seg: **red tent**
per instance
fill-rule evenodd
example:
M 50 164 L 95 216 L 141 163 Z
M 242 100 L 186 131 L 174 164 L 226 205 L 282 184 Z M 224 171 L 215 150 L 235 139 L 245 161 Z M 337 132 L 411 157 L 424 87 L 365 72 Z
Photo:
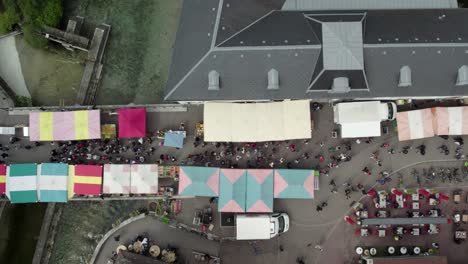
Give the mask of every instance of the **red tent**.
M 346 222 L 352 225 L 355 224 L 355 220 L 354 222 L 349 216 L 345 216 L 344 219 Z
M 393 194 L 398 196 L 402 195 L 402 193 L 396 189 L 393 189 L 392 192 Z
M 442 200 L 449 200 L 449 197 L 440 193 L 438 193 L 438 198 Z
M 430 194 L 427 190 L 423 189 L 419 189 L 418 192 L 419 194 L 424 195 L 430 195 Z
M 369 196 L 375 196 L 377 194 L 375 190 L 372 189 L 368 191 L 367 194 Z
M 119 133 L 118 134 L 119 138 L 137 138 L 146 136 L 146 108 L 130 108 L 128 109 L 118 109 L 118 120 L 119 124 L 118 129 Z

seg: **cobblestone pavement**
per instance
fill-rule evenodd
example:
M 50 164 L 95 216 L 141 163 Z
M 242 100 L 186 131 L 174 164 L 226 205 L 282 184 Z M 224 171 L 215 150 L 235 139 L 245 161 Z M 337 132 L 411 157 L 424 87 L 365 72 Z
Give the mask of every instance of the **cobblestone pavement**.
M 314 200 L 286 199 L 276 199 L 274 204 L 275 210 L 288 212 L 291 219 L 291 226 L 288 232 L 276 238 L 266 241 L 259 241 L 255 246 L 248 242 L 234 241 L 221 243 L 220 253 L 224 263 L 295 263 L 296 257 L 304 257 L 305 263 L 343 263 L 341 258 L 330 261 L 332 257 L 349 257 L 357 241 L 350 227 L 343 225 L 343 216 L 347 213 L 351 203 L 361 198 L 361 194 L 353 191 L 350 199 L 346 199 L 344 193 L 346 182 L 353 185 L 362 184 L 366 190 L 372 187 L 381 188 L 375 184 L 381 171 L 391 172 L 393 180 L 385 188 L 400 185 L 399 175 L 405 187 L 417 186 L 411 171 L 413 167 L 419 168 L 460 166 L 460 162 L 454 159 L 454 155 L 456 146 L 451 138 L 447 140 L 437 137 L 399 143 L 394 130 L 389 124 L 389 134 L 376 138 L 369 145 L 363 138 L 359 145 L 353 140 L 332 139 L 330 134 L 337 127 L 333 124 L 332 109 L 327 105 L 320 111 L 312 111 L 312 119 L 314 123 L 313 137 L 307 142 L 296 140 L 282 143 L 274 147 L 270 143 L 268 147 L 257 144 L 257 154 L 261 152 L 263 158 L 256 164 L 255 150 L 251 149 L 250 158 L 245 152 L 236 162 L 236 154 L 229 158 L 231 164 L 240 167 L 269 167 L 272 160 L 275 167 L 287 167 L 298 168 L 316 168 L 327 169 L 326 165 L 332 162 L 331 156 L 337 156 L 341 152 L 351 156 L 351 161 L 339 163 L 337 167 L 320 176 L 320 188 Z M 148 131 L 154 132 L 158 129 L 169 128 L 176 129 L 183 121 L 189 135 L 183 149 L 178 150 L 170 148 L 158 147 L 158 141 L 154 141 L 155 153 L 148 158 L 146 162 L 156 162 L 161 154 L 176 157 L 176 162 L 167 161 L 170 165 L 188 161 L 188 155 L 200 153 L 211 157 L 210 166 L 221 166 L 223 159 L 216 160 L 216 156 L 228 147 L 211 145 L 194 147 L 195 123 L 202 120 L 202 106 L 190 106 L 187 112 L 170 113 L 152 112 L 148 113 Z M 49 160 L 46 154 L 52 149 L 48 143 L 43 146 L 29 150 L 21 149 L 9 153 L 8 160 L 18 162 Z M 209 200 L 202 197 L 184 201 L 182 214 L 177 218 L 187 223 L 191 223 L 195 209 L 199 209 L 205 205 L 209 205 Z M 0 121 L 5 125 L 21 122 L 27 122 L 27 116 L 17 117 L 0 114 Z M 233 234 L 233 229 L 216 227 L 215 231 L 225 235 Z M 449 155 L 441 154 L 437 148 L 445 143 L 451 151 Z M 316 212 L 316 206 L 325 201 L 329 204 L 322 212 Z M 415 148 L 423 143 L 426 147 L 426 153 L 423 157 Z M 430 186 L 450 187 L 458 184 L 435 182 Z M 332 179 L 336 182 L 338 193 L 330 192 L 334 187 L 328 184 Z M 115 121 L 115 116 L 107 116 L 103 115 L 104 122 Z M 377 151 L 381 166 L 370 157 Z M 314 249 L 314 245 L 324 245 L 324 252 L 319 252 Z M 442 253 L 446 252 L 442 243 L 445 238 L 442 234 L 439 238 Z M 229 147 L 237 152 L 237 148 L 242 148 L 245 144 L 236 144 Z M 405 146 L 412 146 L 408 154 L 400 153 Z M 365 175 L 362 171 L 367 166 L 373 175 Z M 323 156 L 326 160 L 320 164 L 317 156 Z M 341 146 L 341 150 L 328 153 L 337 146 Z M 290 144 L 295 144 L 295 153 L 289 149 Z M 6 145 L 7 138 L 1 137 L 0 142 Z M 388 143 L 390 147 L 382 148 L 382 143 Z M 389 149 L 394 149 L 395 154 L 388 154 Z M 350 151 L 345 151 L 347 145 L 352 147 Z M 282 158 L 286 160 L 282 163 L 278 162 Z M 305 152 L 309 158 L 304 160 Z M 225 157 L 224 167 L 228 165 Z M 466 144 L 462 148 L 466 153 Z

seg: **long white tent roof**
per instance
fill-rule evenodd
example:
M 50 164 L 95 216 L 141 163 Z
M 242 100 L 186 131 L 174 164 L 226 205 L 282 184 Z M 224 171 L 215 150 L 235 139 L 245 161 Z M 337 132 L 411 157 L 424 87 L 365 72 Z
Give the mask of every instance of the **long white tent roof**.
M 209 102 L 204 104 L 204 140 L 211 142 L 215 141 L 228 142 L 255 142 L 311 138 L 311 125 L 310 104 L 308 100 L 299 100 L 297 101 L 290 101 L 263 103 L 215 103 Z

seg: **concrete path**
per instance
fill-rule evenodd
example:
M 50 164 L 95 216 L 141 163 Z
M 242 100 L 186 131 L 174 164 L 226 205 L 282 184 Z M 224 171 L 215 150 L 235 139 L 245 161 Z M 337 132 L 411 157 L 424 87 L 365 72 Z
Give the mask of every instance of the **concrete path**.
M 27 88 L 23 75 L 18 53 L 16 47 L 15 36 L 14 35 L 7 37 L 0 39 L 0 56 L 1 60 L 0 67 L 0 75 L 17 95 L 22 96 L 30 97 L 30 94 Z

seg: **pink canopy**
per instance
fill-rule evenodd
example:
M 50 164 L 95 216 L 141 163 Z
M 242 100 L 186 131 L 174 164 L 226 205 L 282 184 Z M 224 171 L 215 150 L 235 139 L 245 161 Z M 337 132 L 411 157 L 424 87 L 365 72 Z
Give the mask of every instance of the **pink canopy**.
M 146 136 L 146 108 L 130 108 L 128 109 L 118 109 L 119 135 L 118 133 L 119 138 L 137 138 Z
M 402 193 L 396 189 L 393 189 L 392 192 L 393 194 L 398 196 L 402 195 Z
M 434 121 L 435 131 L 437 135 L 464 135 L 468 134 L 468 122 L 463 121 L 468 119 L 468 107 L 434 107 L 433 110 L 435 122 Z
M 375 190 L 372 189 L 368 191 L 367 194 L 369 196 L 375 196 L 377 194 Z
M 398 137 L 400 141 L 417 139 L 422 138 L 431 137 L 435 135 L 434 131 L 433 122 L 433 116 L 430 108 L 426 109 L 418 110 L 403 112 L 398 112 L 396 117 L 398 130 Z

